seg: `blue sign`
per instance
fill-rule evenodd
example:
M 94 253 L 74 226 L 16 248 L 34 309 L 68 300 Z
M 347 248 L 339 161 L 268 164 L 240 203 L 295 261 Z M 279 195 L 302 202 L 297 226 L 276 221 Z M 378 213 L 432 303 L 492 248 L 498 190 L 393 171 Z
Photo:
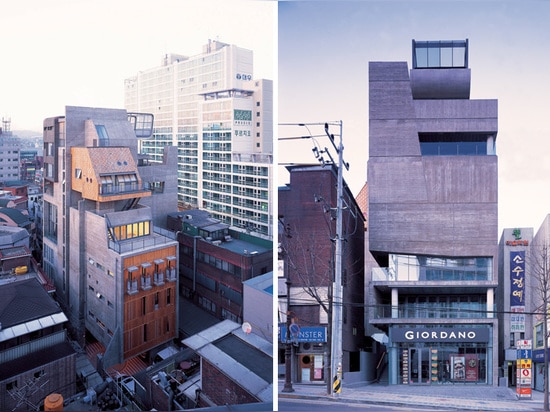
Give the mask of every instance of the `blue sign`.
M 298 333 L 293 335 L 293 329 L 291 324 L 290 342 L 326 342 L 326 327 L 316 326 L 318 327 L 303 327 L 297 328 Z M 287 335 L 287 330 L 286 325 L 280 325 L 280 335 L 282 343 L 287 343 L 286 339 Z
M 532 350 L 528 349 L 518 349 L 517 352 L 517 359 L 532 359 Z
M 510 298 L 510 306 L 525 306 L 524 298 L 525 284 L 525 251 L 512 251 L 510 254 L 510 289 L 511 293 Z

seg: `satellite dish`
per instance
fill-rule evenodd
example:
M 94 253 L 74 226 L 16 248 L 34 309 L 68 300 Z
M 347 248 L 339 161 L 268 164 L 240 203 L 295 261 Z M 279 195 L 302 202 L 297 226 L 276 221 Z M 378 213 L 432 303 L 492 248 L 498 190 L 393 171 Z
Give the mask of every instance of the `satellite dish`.
M 250 323 L 248 322 L 244 322 L 242 325 L 242 329 L 244 333 L 249 334 L 251 333 L 252 327 Z

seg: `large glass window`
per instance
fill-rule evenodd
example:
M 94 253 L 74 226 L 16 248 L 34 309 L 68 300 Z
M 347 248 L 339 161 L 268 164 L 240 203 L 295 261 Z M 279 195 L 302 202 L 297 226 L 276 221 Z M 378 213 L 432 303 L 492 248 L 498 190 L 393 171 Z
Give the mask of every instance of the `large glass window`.
M 146 236 L 150 235 L 150 221 L 144 221 L 142 222 L 138 222 L 126 225 L 117 226 L 109 228 L 110 237 L 117 241 L 125 240 L 133 238 Z
M 445 318 L 487 318 L 486 295 L 483 294 L 479 295 L 440 295 L 436 296 L 414 295 L 400 295 L 399 300 L 399 318 L 432 318 L 436 319 Z
M 468 40 L 440 41 L 417 41 L 413 40 L 413 69 L 426 68 L 468 68 L 467 56 L 468 50 Z
M 422 156 L 470 156 L 494 154 L 494 139 L 492 135 L 482 134 L 458 133 L 421 133 L 419 137 L 421 152 Z
M 400 281 L 475 281 L 492 280 L 492 275 L 493 265 L 491 257 L 444 257 L 430 256 L 398 255 L 390 254 L 388 271 L 391 278 Z

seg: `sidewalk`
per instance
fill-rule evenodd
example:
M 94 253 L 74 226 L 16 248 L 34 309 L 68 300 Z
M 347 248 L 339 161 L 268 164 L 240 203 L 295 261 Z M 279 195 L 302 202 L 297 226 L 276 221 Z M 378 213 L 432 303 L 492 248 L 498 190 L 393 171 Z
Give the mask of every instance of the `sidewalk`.
M 325 384 L 293 384 L 294 393 L 281 393 L 284 386 L 284 380 L 279 380 L 278 390 L 280 398 L 294 398 L 326 400 L 330 398 L 336 401 L 351 403 L 365 403 L 383 405 L 405 406 L 409 405 L 424 406 L 462 410 L 491 411 L 542 411 L 544 393 L 533 390 L 531 399 L 517 400 L 514 388 L 498 387 L 483 385 L 439 385 L 427 386 L 406 385 L 354 384 L 349 386 L 343 385 L 341 394 L 334 396 L 327 396 Z

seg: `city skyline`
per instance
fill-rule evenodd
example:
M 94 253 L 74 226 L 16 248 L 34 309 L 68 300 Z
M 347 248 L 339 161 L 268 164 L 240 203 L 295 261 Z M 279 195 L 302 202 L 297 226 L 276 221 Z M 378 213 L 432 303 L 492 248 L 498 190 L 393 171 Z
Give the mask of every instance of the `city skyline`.
M 550 14 L 550 4 L 538 1 L 519 2 L 511 1 L 383 1 L 283 2 L 279 4 L 279 123 L 301 123 L 343 120 L 344 158 L 351 166 L 343 175 L 355 196 L 367 180 L 366 167 L 368 156 L 368 61 L 406 61 L 411 69 L 411 40 L 469 40 L 469 66 L 472 71 L 471 99 L 497 99 L 499 107 L 499 126 L 496 147 L 499 158 L 499 223 L 498 238 L 505 227 L 533 227 L 536 231 L 550 210 L 546 205 L 549 198 L 540 189 L 550 184 L 548 156 L 540 149 L 548 146 L 544 137 L 550 135 L 550 128 L 545 121 L 545 104 L 550 88 L 545 72 L 550 56 L 537 52 L 545 48 L 548 37 L 545 20 Z M 289 181 L 281 163 L 316 162 L 311 150 L 315 144 L 309 139 L 297 141 L 279 141 L 279 186 Z M 279 137 L 308 135 L 309 131 L 302 127 L 280 126 Z M 309 126 L 311 133 L 321 147 L 333 148 L 325 137 L 322 126 Z M 336 126 L 331 126 L 331 133 L 338 133 Z
M 164 0 L 153 2 L 145 0 L 116 2 L 80 0 L 73 1 L 57 0 L 46 2 L 33 0 L 24 3 L 10 1 L 0 16 L 0 37 L 2 41 L 3 66 L 0 87 L 2 98 L 0 117 L 11 118 L 11 130 L 28 130 L 41 132 L 43 119 L 63 113 L 66 106 L 81 106 L 115 108 L 124 108 L 124 80 L 135 75 L 141 70 L 158 66 L 164 54 L 174 53 L 190 56 L 201 54 L 203 46 L 210 40 L 216 40 L 252 50 L 254 55 L 254 78 L 275 79 L 276 2 L 233 0 L 229 2 L 221 0 L 187 1 Z

